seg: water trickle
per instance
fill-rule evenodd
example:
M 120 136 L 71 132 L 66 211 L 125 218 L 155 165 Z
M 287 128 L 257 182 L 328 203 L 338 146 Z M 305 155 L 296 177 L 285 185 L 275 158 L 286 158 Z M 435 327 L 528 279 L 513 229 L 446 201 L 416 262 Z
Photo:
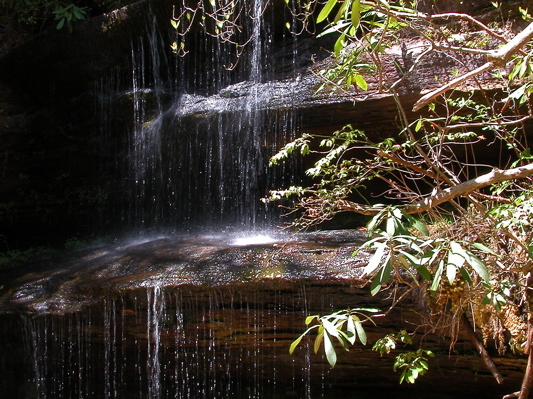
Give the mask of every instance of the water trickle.
M 147 365 L 148 371 L 147 375 L 148 385 L 148 399 L 156 399 L 160 398 L 162 394 L 161 383 L 161 364 L 160 355 L 161 333 L 161 324 L 164 311 L 164 300 L 159 286 L 155 286 L 152 290 L 147 290 Z
M 269 233 L 276 222 L 276 212 L 258 201 L 270 189 L 299 181 L 291 163 L 272 171 L 268 169 L 268 158 L 285 142 L 297 136 L 300 118 L 293 112 L 291 94 L 298 89 L 297 81 L 277 79 L 273 70 L 275 36 L 273 3 L 266 0 L 245 1 L 247 17 L 238 22 L 250 42 L 234 72 L 220 66 L 231 64 L 227 46 L 199 33 L 191 42 L 191 55 L 169 67 L 168 44 L 155 18 L 149 13 L 145 38 L 131 38 L 130 73 L 115 72 L 95 83 L 93 92 L 98 99 L 96 132 L 105 150 L 106 166 L 118 176 L 113 188 L 120 194 L 113 198 L 112 207 L 119 210 L 120 225 L 129 232 L 143 232 L 147 238 L 86 252 L 62 265 L 50 265 L 49 271 L 21 283 L 4 303 L 10 325 L 22 324 L 23 335 L 3 333 L 2 348 L 14 348 L 24 344 L 23 356 L 12 357 L 22 375 L 9 381 L 0 375 L 2 390 L 37 399 L 106 398 L 260 399 L 289 397 L 318 398 L 328 387 L 323 378 L 318 389 L 309 370 L 313 355 L 308 347 L 304 358 L 289 358 L 287 352 L 291 341 L 301 332 L 301 322 L 307 312 L 330 310 L 330 301 L 318 299 L 332 293 L 316 289 L 309 297 L 302 285 L 331 274 L 331 265 L 344 264 L 352 250 L 335 252 L 336 243 L 319 250 L 314 270 L 303 255 L 315 244 L 292 242 L 293 249 L 287 251 L 280 235 Z M 285 65 L 296 68 L 296 45 L 278 46 L 286 52 L 276 57 L 283 62 L 283 79 L 295 78 L 297 71 L 287 73 Z M 213 236 L 169 236 L 169 231 L 206 230 Z M 278 34 L 278 41 L 295 41 L 286 33 Z
M 240 230 L 259 231 L 276 225 L 279 211 L 260 202 L 271 188 L 290 183 L 298 183 L 300 179 L 296 161 L 290 162 L 276 170 L 268 169 L 268 159 L 283 143 L 297 136 L 299 121 L 287 100 L 283 106 L 270 107 L 274 98 L 289 98 L 296 84 L 279 80 L 297 76 L 296 46 L 283 44 L 297 41 L 286 32 L 276 33 L 279 17 L 268 0 L 246 1 L 239 16 L 240 36 L 248 43 L 238 62 L 233 57 L 232 43 L 223 43 L 206 34 L 194 33 L 189 40 L 190 53 L 182 59 L 176 59 L 175 68 L 171 67 L 170 46 L 156 18 L 149 13 L 145 37 L 131 39 L 131 72 L 128 88 L 123 79 L 115 85 L 122 88 L 120 92 L 100 94 L 100 136 L 111 138 L 119 164 L 113 168 L 116 172 L 115 196 L 110 201 L 128 232 L 178 231 L 199 230 L 235 231 Z M 99 86 L 104 90 L 108 83 L 103 80 Z M 120 136 L 128 138 L 122 143 L 116 140 Z M 227 70 L 225 66 L 234 65 L 234 70 Z M 286 65 L 294 69 L 288 73 Z

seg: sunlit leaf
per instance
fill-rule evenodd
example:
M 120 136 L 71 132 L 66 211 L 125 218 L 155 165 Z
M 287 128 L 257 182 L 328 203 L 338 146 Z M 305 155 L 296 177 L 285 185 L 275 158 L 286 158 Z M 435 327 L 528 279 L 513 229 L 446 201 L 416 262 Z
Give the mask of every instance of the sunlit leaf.
M 348 317 L 347 322 L 347 328 L 346 326 L 347 331 L 351 333 L 353 335 L 349 336 L 349 340 L 351 344 L 354 344 L 357 337 L 357 335 L 354 322 L 353 317 Z
M 423 125 L 423 119 L 421 118 L 419 118 L 417 124 L 415 126 L 415 132 L 416 132 L 420 131 Z
M 473 254 L 465 249 L 458 243 L 453 241 L 449 243 L 451 249 L 452 247 L 454 252 L 460 254 L 466 261 L 474 270 L 484 281 L 489 281 L 490 279 L 489 273 L 486 265 Z
M 450 285 L 453 284 L 454 281 L 457 273 L 457 269 L 454 264 L 448 263 L 446 266 L 446 276 L 448 280 Z
M 337 356 L 332 342 L 328 332 L 327 331 L 324 335 L 324 348 L 326 356 L 327 359 L 331 367 L 335 366 L 337 360 Z
M 358 27 L 360 22 L 361 7 L 360 0 L 353 0 L 352 9 L 351 20 L 354 27 Z
M 323 340 L 324 334 L 324 329 L 321 327 L 318 331 L 318 333 L 314 343 L 314 353 L 318 353 L 321 344 Z
M 322 318 L 322 322 L 323 326 L 327 333 L 333 336 L 337 337 L 339 332 L 339 331 L 335 325 L 324 318 Z
M 364 345 L 368 344 L 367 343 L 367 338 L 366 333 L 361 323 L 362 322 L 355 322 L 355 327 L 357 331 L 357 333 L 359 337 L 360 342 Z
M 430 290 L 432 291 L 436 291 L 440 283 L 441 277 L 444 270 L 444 261 L 441 260 L 439 263 L 437 270 L 433 279 L 432 286 L 431 284 Z
M 355 82 L 358 87 L 365 91 L 368 90 L 368 84 L 362 75 L 358 73 L 357 73 L 353 75 L 352 75 Z
M 344 48 L 346 36 L 343 32 L 342 36 L 341 34 L 334 45 L 334 49 L 335 55 L 338 57 L 340 55 L 340 51 Z
M 341 6 L 338 11 L 333 21 L 334 25 L 335 24 L 340 20 L 343 15 L 343 14 L 347 7 L 348 3 L 348 1 L 343 1 Z
M 292 354 L 297 346 L 298 346 L 302 339 L 304 335 L 305 334 L 301 334 L 297 339 L 292 342 L 289 349 L 289 353 Z
M 388 261 L 390 257 L 390 253 L 389 256 L 386 258 L 385 265 L 379 273 L 378 272 L 372 281 L 370 288 L 372 296 L 376 295 L 381 289 L 382 285 L 387 283 L 389 281 L 392 270 L 392 267 Z
M 378 245 L 375 252 L 370 259 L 369 262 L 363 271 L 363 275 L 368 275 L 375 271 L 380 265 L 384 254 L 387 247 L 386 243 L 382 243 Z
M 328 0 L 328 1 L 322 9 L 318 16 L 316 20 L 317 24 L 325 20 L 328 16 L 333 8 L 337 2 L 337 0 Z
M 472 242 L 472 246 L 477 249 L 486 253 L 498 256 L 498 254 L 483 244 L 478 242 L 474 242 L 473 244 Z

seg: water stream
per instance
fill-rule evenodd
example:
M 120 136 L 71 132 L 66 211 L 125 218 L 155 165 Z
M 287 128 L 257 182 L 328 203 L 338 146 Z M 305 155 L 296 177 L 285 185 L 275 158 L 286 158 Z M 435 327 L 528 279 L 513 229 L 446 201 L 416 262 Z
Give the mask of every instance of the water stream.
M 10 283 L 0 301 L 1 336 L 0 349 L 11 367 L 2 367 L 0 382 L 2 393 L 14 398 L 291 398 L 322 397 L 339 388 L 331 378 L 334 374 L 321 356 L 312 355 L 310 345 L 304 345 L 297 356 L 288 355 L 288 346 L 302 328 L 302 321 L 309 312 L 325 312 L 350 303 L 364 292 L 349 285 L 357 277 L 358 261 L 350 256 L 361 237 L 357 233 L 333 232 L 328 234 L 308 234 L 291 237 L 250 237 L 248 242 L 241 236 L 170 236 L 87 249 L 38 263 L 17 275 L 1 277 Z
M 147 15 L 147 36 L 131 40 L 131 73 L 125 77 L 114 71 L 93 85 L 98 104 L 99 136 L 109 140 L 101 146 L 110 160 L 102 169 L 118 170 L 117 196 L 113 199 L 121 224 L 134 238 L 45 260 L 1 279 L 9 283 L 0 299 L 1 350 L 0 389 L 3 397 L 51 399 L 90 398 L 233 398 L 240 399 L 344 397 L 345 370 L 333 371 L 306 343 L 296 357 L 288 355 L 288 347 L 302 330 L 302 322 L 309 312 L 321 313 L 352 304 L 354 297 L 362 294 L 350 283 L 358 277 L 356 261 L 350 256 L 362 238 L 356 233 L 313 234 L 293 237 L 273 232 L 280 212 L 259 202 L 269 189 L 300 181 L 297 162 L 271 171 L 267 159 L 285 142 L 298 134 L 299 118 L 291 108 L 291 93 L 298 90 L 297 47 L 291 34 L 274 32 L 275 13 L 266 0 L 247 2 L 241 28 L 250 41 L 235 71 L 224 71 L 226 48 L 207 36 L 193 39 L 198 51 L 172 65 L 164 32 L 153 15 Z M 276 59 L 294 68 L 277 81 L 272 70 Z M 272 98 L 284 98 L 283 107 L 271 107 Z
M 207 35 L 193 42 L 191 53 L 182 59 L 175 57 L 176 67 L 171 68 L 165 48 L 166 44 L 154 18 L 148 18 L 148 37 L 132 41 L 131 63 L 132 67 L 131 81 L 132 121 L 125 153 L 121 176 L 127 180 L 116 183 L 125 185 L 124 196 L 117 200 L 117 207 L 123 209 L 123 220 L 130 228 L 144 234 L 148 231 L 214 231 L 262 231 L 278 224 L 276 207 L 267 207 L 259 201 L 272 188 L 289 181 L 298 182 L 301 178 L 293 162 L 277 170 L 268 169 L 268 160 L 283 143 L 297 135 L 298 119 L 290 108 L 271 109 L 268 103 L 273 93 L 272 88 L 265 83 L 275 78 L 273 59 L 275 51 L 273 24 L 275 13 L 267 0 L 255 0 L 245 4 L 239 22 L 247 44 L 234 70 L 226 70 L 223 66 L 235 63 L 228 54 L 228 44 L 222 44 Z M 188 111 L 200 100 L 218 93 L 219 102 L 211 104 L 201 115 Z M 295 47 L 275 43 L 283 52 L 275 56 L 294 66 Z M 281 42 L 296 40 L 287 32 L 283 32 Z M 293 81 L 300 72 L 295 69 L 286 75 Z M 292 87 L 291 83 L 283 83 L 284 88 Z M 108 112 L 118 114 L 112 107 Z M 108 98 L 117 93 L 109 93 Z

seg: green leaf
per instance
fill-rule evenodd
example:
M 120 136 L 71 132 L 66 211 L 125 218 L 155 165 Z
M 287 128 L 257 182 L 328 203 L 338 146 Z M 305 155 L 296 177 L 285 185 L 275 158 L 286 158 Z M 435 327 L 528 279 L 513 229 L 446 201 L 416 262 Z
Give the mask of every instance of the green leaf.
M 417 132 L 421 129 L 423 125 L 423 121 L 422 118 L 419 118 L 417 123 L 415 127 L 415 132 Z
M 362 344 L 365 345 L 367 344 L 367 338 L 366 333 L 361 323 L 362 322 L 357 321 L 356 323 L 355 321 L 355 327 L 359 336 L 359 339 Z
M 309 333 L 311 331 L 316 328 L 319 328 L 319 325 L 315 325 L 310 327 L 303 333 L 294 341 L 293 340 L 292 344 L 290 345 L 289 352 L 291 355 L 295 349 L 301 341 L 303 337 Z
M 73 10 L 73 12 L 77 19 L 80 20 L 84 19 L 85 18 L 84 14 L 83 16 L 84 10 L 78 7 L 74 7 Z
M 344 47 L 344 41 L 346 37 L 346 36 L 343 32 L 342 36 L 341 34 L 334 45 L 334 52 L 337 57 L 339 57 L 340 53 L 340 52 Z
M 375 271 L 380 265 L 384 254 L 387 247 L 386 243 L 380 243 L 376 248 L 375 252 L 370 259 L 369 263 L 368 263 L 363 272 L 363 275 L 368 275 Z
M 58 30 L 62 29 L 65 23 L 65 18 L 62 18 L 57 25 L 56 28 Z
M 370 289 L 371 289 L 371 295 L 373 296 L 377 294 L 381 290 L 382 284 L 386 284 L 389 281 L 391 272 L 392 272 L 392 267 L 389 261 L 390 255 L 385 262 L 385 266 L 381 270 L 380 272 L 376 274 L 376 275 L 372 281 Z
M 404 215 L 408 222 L 409 222 L 410 226 L 414 228 L 424 235 L 429 237 L 429 231 L 425 223 L 423 222 L 418 218 L 414 217 L 411 215 Z
M 348 1 L 343 1 L 343 2 L 336 15 L 333 21 L 333 24 L 335 24 L 339 21 L 347 7 L 348 3 Z
M 292 342 L 289 349 L 289 354 L 292 354 L 301 341 L 305 334 L 305 333 L 301 335 L 298 338 Z
M 381 283 L 377 275 L 376 275 L 372 281 L 371 284 L 370 288 L 371 292 L 371 295 L 374 296 L 381 290 Z
M 343 332 L 345 331 L 339 331 L 337 338 L 344 350 L 349 351 L 350 345 L 350 338 L 347 333 Z
M 355 82 L 358 87 L 365 91 L 369 90 L 368 89 L 368 84 L 362 75 L 358 73 L 354 73 L 356 74 L 352 75 Z
M 481 251 L 492 255 L 499 256 L 498 254 L 483 244 L 478 242 L 475 242 L 471 244 L 473 247 Z
M 372 235 L 381 222 L 383 218 L 383 215 L 387 212 L 387 208 L 381 210 L 371 219 L 367 225 L 367 230 L 370 235 Z M 378 206 L 380 205 L 375 205 Z
M 337 360 L 337 356 L 332 342 L 328 332 L 326 331 L 325 335 L 324 336 L 324 348 L 326 356 L 327 359 L 331 367 L 335 366 Z
M 436 291 L 440 283 L 442 272 L 443 274 L 444 266 L 444 261 L 441 260 L 438 267 L 434 277 L 433 280 L 432 284 L 430 288 L 431 291 Z
M 425 266 L 421 265 L 419 265 L 416 269 L 417 271 L 423 279 L 427 281 L 431 281 L 431 275 L 427 268 Z
M 470 275 L 468 271 L 463 267 L 459 268 L 459 271 L 464 280 L 470 284 L 472 283 L 472 280 Z
M 317 18 L 316 22 L 319 23 L 325 20 L 326 19 L 337 2 L 337 0 L 329 0 L 326 4 L 322 9 Z
M 489 273 L 487 268 L 485 264 L 471 252 L 464 249 L 459 243 L 453 241 L 449 243 L 454 252 L 455 252 L 462 256 L 466 261 L 474 270 L 484 281 L 489 281 L 490 279 Z
M 352 7 L 352 9 L 351 20 L 354 27 L 358 27 L 360 22 L 360 18 L 361 8 L 360 0 L 353 0 Z
M 355 328 L 354 317 L 356 317 L 357 316 L 352 316 L 347 318 L 347 326 L 346 328 L 348 332 L 352 334 L 349 338 L 349 342 L 353 345 L 354 344 L 357 337 L 356 329 Z
M 485 264 L 478 258 L 475 255 L 468 251 L 466 251 L 467 255 L 467 261 L 478 275 L 485 281 L 490 281 L 490 275 L 488 270 Z
M 456 245 L 451 244 L 458 244 L 452 241 L 450 244 L 450 251 L 448 252 L 447 267 L 446 275 L 450 284 L 453 284 L 454 280 L 456 276 L 457 269 L 459 269 L 463 266 L 465 262 L 465 258 L 460 254 L 456 252 Z
M 448 262 L 447 266 L 446 267 L 446 276 L 448 280 L 450 285 L 453 284 L 454 281 L 457 273 L 457 268 L 452 264 Z
M 324 318 L 322 318 L 322 323 L 327 333 L 332 336 L 338 337 L 338 335 L 339 331 L 335 325 Z
M 324 338 L 324 330 L 321 326 L 321 328 L 319 328 L 319 333 L 318 333 L 314 343 L 314 353 L 318 353 L 321 344 Z
M 396 231 L 396 225 L 395 220 L 393 217 L 389 216 L 386 221 L 386 231 L 388 236 L 391 237 L 395 235 Z

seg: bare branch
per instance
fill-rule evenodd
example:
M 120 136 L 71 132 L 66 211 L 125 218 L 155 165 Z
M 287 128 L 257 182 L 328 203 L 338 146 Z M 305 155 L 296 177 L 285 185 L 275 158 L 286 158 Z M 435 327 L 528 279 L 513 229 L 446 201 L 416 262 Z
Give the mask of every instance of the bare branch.
M 498 67 L 504 67 L 510 57 L 514 54 L 530 40 L 533 38 L 533 23 L 530 23 L 523 31 L 518 34 L 511 40 L 505 45 L 491 54 L 487 55 L 487 59 L 491 62 Z
M 437 88 L 438 89 L 433 90 L 422 97 L 415 103 L 413 107 L 413 111 L 415 112 L 419 110 L 432 101 L 438 96 L 445 93 L 447 91 L 458 86 L 464 82 L 472 78 L 493 68 L 494 68 L 494 64 L 492 62 L 488 62 L 483 65 L 471 71 L 464 75 L 452 80 L 444 85 Z
M 533 23 L 530 23 L 526 28 L 506 44 L 499 49 L 489 52 L 486 57 L 488 61 L 483 65 L 464 75 L 455 79 L 440 87 L 428 93 L 421 98 L 414 104 L 413 109 L 415 112 L 419 110 L 424 106 L 430 103 L 434 98 L 472 78 L 491 69 L 504 67 L 512 55 L 519 51 L 527 42 L 533 38 Z
M 484 187 L 504 181 L 513 180 L 530 176 L 533 176 L 533 163 L 523 166 L 505 170 L 495 169 L 488 173 L 449 188 L 441 190 L 416 203 L 403 206 L 403 211 L 408 214 L 422 213 L 442 204 L 458 197 L 468 195 Z M 337 206 L 340 211 L 349 211 L 365 215 L 374 215 L 383 209 L 383 205 L 369 206 L 356 203 L 346 200 L 341 200 Z
M 465 314 L 462 314 L 461 319 L 462 324 L 463 328 L 478 351 L 482 359 L 489 370 L 496 380 L 498 384 L 503 384 L 503 377 L 487 350 L 475 332 L 470 322 Z
M 427 16 L 426 15 L 426 19 L 444 19 L 455 18 L 464 20 L 468 21 L 477 26 L 481 28 L 489 34 L 494 37 L 506 43 L 506 39 L 504 36 L 500 35 L 486 25 L 480 21 L 474 18 L 470 15 L 461 13 L 445 13 L 443 14 L 435 14 Z

